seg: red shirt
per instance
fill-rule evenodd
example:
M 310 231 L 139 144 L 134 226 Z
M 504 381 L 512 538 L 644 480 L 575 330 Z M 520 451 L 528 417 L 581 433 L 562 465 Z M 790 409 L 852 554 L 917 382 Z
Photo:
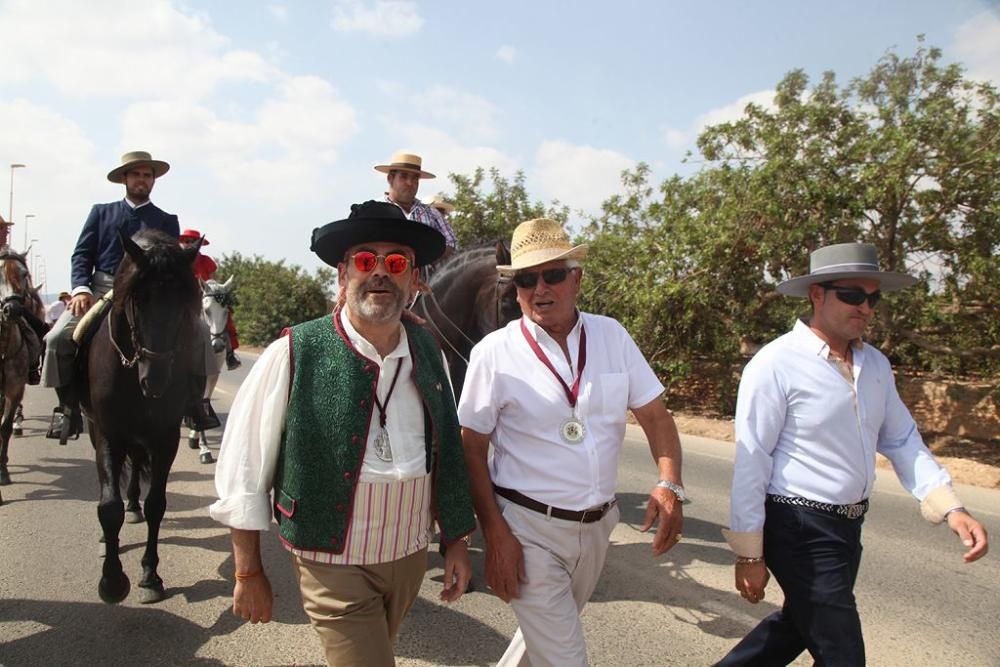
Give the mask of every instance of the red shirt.
M 202 280 L 208 280 L 214 275 L 218 268 L 216 262 L 209 256 L 199 253 L 196 257 L 193 266 L 193 270 L 196 277 Z

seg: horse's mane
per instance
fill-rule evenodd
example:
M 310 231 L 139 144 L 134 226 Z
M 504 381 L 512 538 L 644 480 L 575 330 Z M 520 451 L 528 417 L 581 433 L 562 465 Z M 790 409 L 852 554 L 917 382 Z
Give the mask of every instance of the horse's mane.
M 132 238 L 144 253 L 143 259 L 138 265 L 127 252 L 119 266 L 114 285 L 114 308 L 121 311 L 130 297 L 140 289 L 170 284 L 183 295 L 189 295 L 193 308 L 197 308 L 200 290 L 185 252 L 176 239 L 161 231 L 152 229 L 146 229 L 141 231 Z M 196 310 L 192 310 L 192 316 L 196 315 Z
M 449 281 L 453 280 L 456 275 L 460 275 L 466 271 L 470 265 L 483 262 L 488 259 L 492 264 L 487 263 L 491 270 L 495 270 L 496 242 L 485 242 L 465 248 L 449 257 L 438 265 L 430 281 L 432 285 L 438 282 Z
M 0 250 L 0 261 L 4 262 L 4 272 L 3 277 L 14 293 L 26 296 L 28 291 L 31 287 L 29 274 L 25 256 L 18 253 L 8 246 L 3 246 Z M 22 284 L 22 274 L 26 279 L 24 284 Z M 23 272 L 17 267 L 19 263 Z M 14 260 L 13 262 L 6 260 Z

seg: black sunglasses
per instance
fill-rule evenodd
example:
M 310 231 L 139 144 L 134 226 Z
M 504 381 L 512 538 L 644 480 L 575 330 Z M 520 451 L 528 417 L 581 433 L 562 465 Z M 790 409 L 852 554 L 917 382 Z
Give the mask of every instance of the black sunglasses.
M 559 284 L 565 280 L 573 268 L 561 267 L 563 268 L 554 268 L 541 271 L 535 271 L 515 273 L 512 278 L 512 281 L 517 287 L 525 289 L 536 287 L 539 275 L 540 275 L 546 284 L 551 285 Z
M 834 291 L 838 300 L 844 303 L 854 306 L 858 306 L 867 301 L 870 308 L 874 308 L 881 298 L 883 293 L 879 290 L 869 293 L 865 292 L 863 288 L 859 287 L 855 287 L 837 286 L 830 283 L 820 283 L 819 286 L 828 291 Z

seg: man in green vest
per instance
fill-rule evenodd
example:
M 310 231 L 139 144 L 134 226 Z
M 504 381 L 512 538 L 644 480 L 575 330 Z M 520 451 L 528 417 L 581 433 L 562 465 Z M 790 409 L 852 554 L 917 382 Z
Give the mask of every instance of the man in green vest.
M 234 613 L 254 623 L 271 620 L 273 596 L 260 556 L 260 532 L 268 530 L 273 514 L 297 574 L 304 607 L 320 637 L 330 665 L 394 665 L 393 642 L 403 618 L 416 598 L 426 570 L 428 535 L 436 521 L 445 547 L 443 601 L 454 602 L 465 592 L 471 570 L 466 544 L 475 524 L 465 467 L 455 404 L 441 350 L 430 333 L 400 316 L 417 287 L 418 268 L 434 261 L 445 251 L 444 237 L 434 229 L 408 221 L 399 208 L 389 203 L 371 201 L 353 206 L 349 217 L 313 230 L 311 249 L 338 271 L 339 289 L 347 296 L 332 314 L 290 328 L 259 357 L 233 402 L 216 469 L 216 486 L 220 499 L 209 508 L 213 518 L 231 527 L 235 566 Z

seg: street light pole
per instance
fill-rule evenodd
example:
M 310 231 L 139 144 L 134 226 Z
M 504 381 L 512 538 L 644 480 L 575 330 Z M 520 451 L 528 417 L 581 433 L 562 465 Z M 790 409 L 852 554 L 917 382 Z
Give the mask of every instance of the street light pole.
M 17 163 L 12 163 L 10 166 L 10 179 L 8 221 L 4 229 L 0 232 L 0 236 L 4 245 L 10 245 L 10 240 L 8 237 L 10 226 L 14 224 L 13 211 L 13 197 L 14 191 L 13 187 L 14 177 L 14 169 L 27 167 L 25 164 Z
M 28 247 L 28 219 L 31 218 L 36 217 L 35 214 L 25 214 L 24 219 L 25 217 L 24 224 L 24 245 L 23 247 L 26 251 Z
M 31 251 L 29 259 L 29 272 L 31 276 L 33 286 L 38 287 L 41 283 L 36 282 L 35 259 L 38 254 L 33 247 L 40 239 L 31 239 L 30 243 Z

